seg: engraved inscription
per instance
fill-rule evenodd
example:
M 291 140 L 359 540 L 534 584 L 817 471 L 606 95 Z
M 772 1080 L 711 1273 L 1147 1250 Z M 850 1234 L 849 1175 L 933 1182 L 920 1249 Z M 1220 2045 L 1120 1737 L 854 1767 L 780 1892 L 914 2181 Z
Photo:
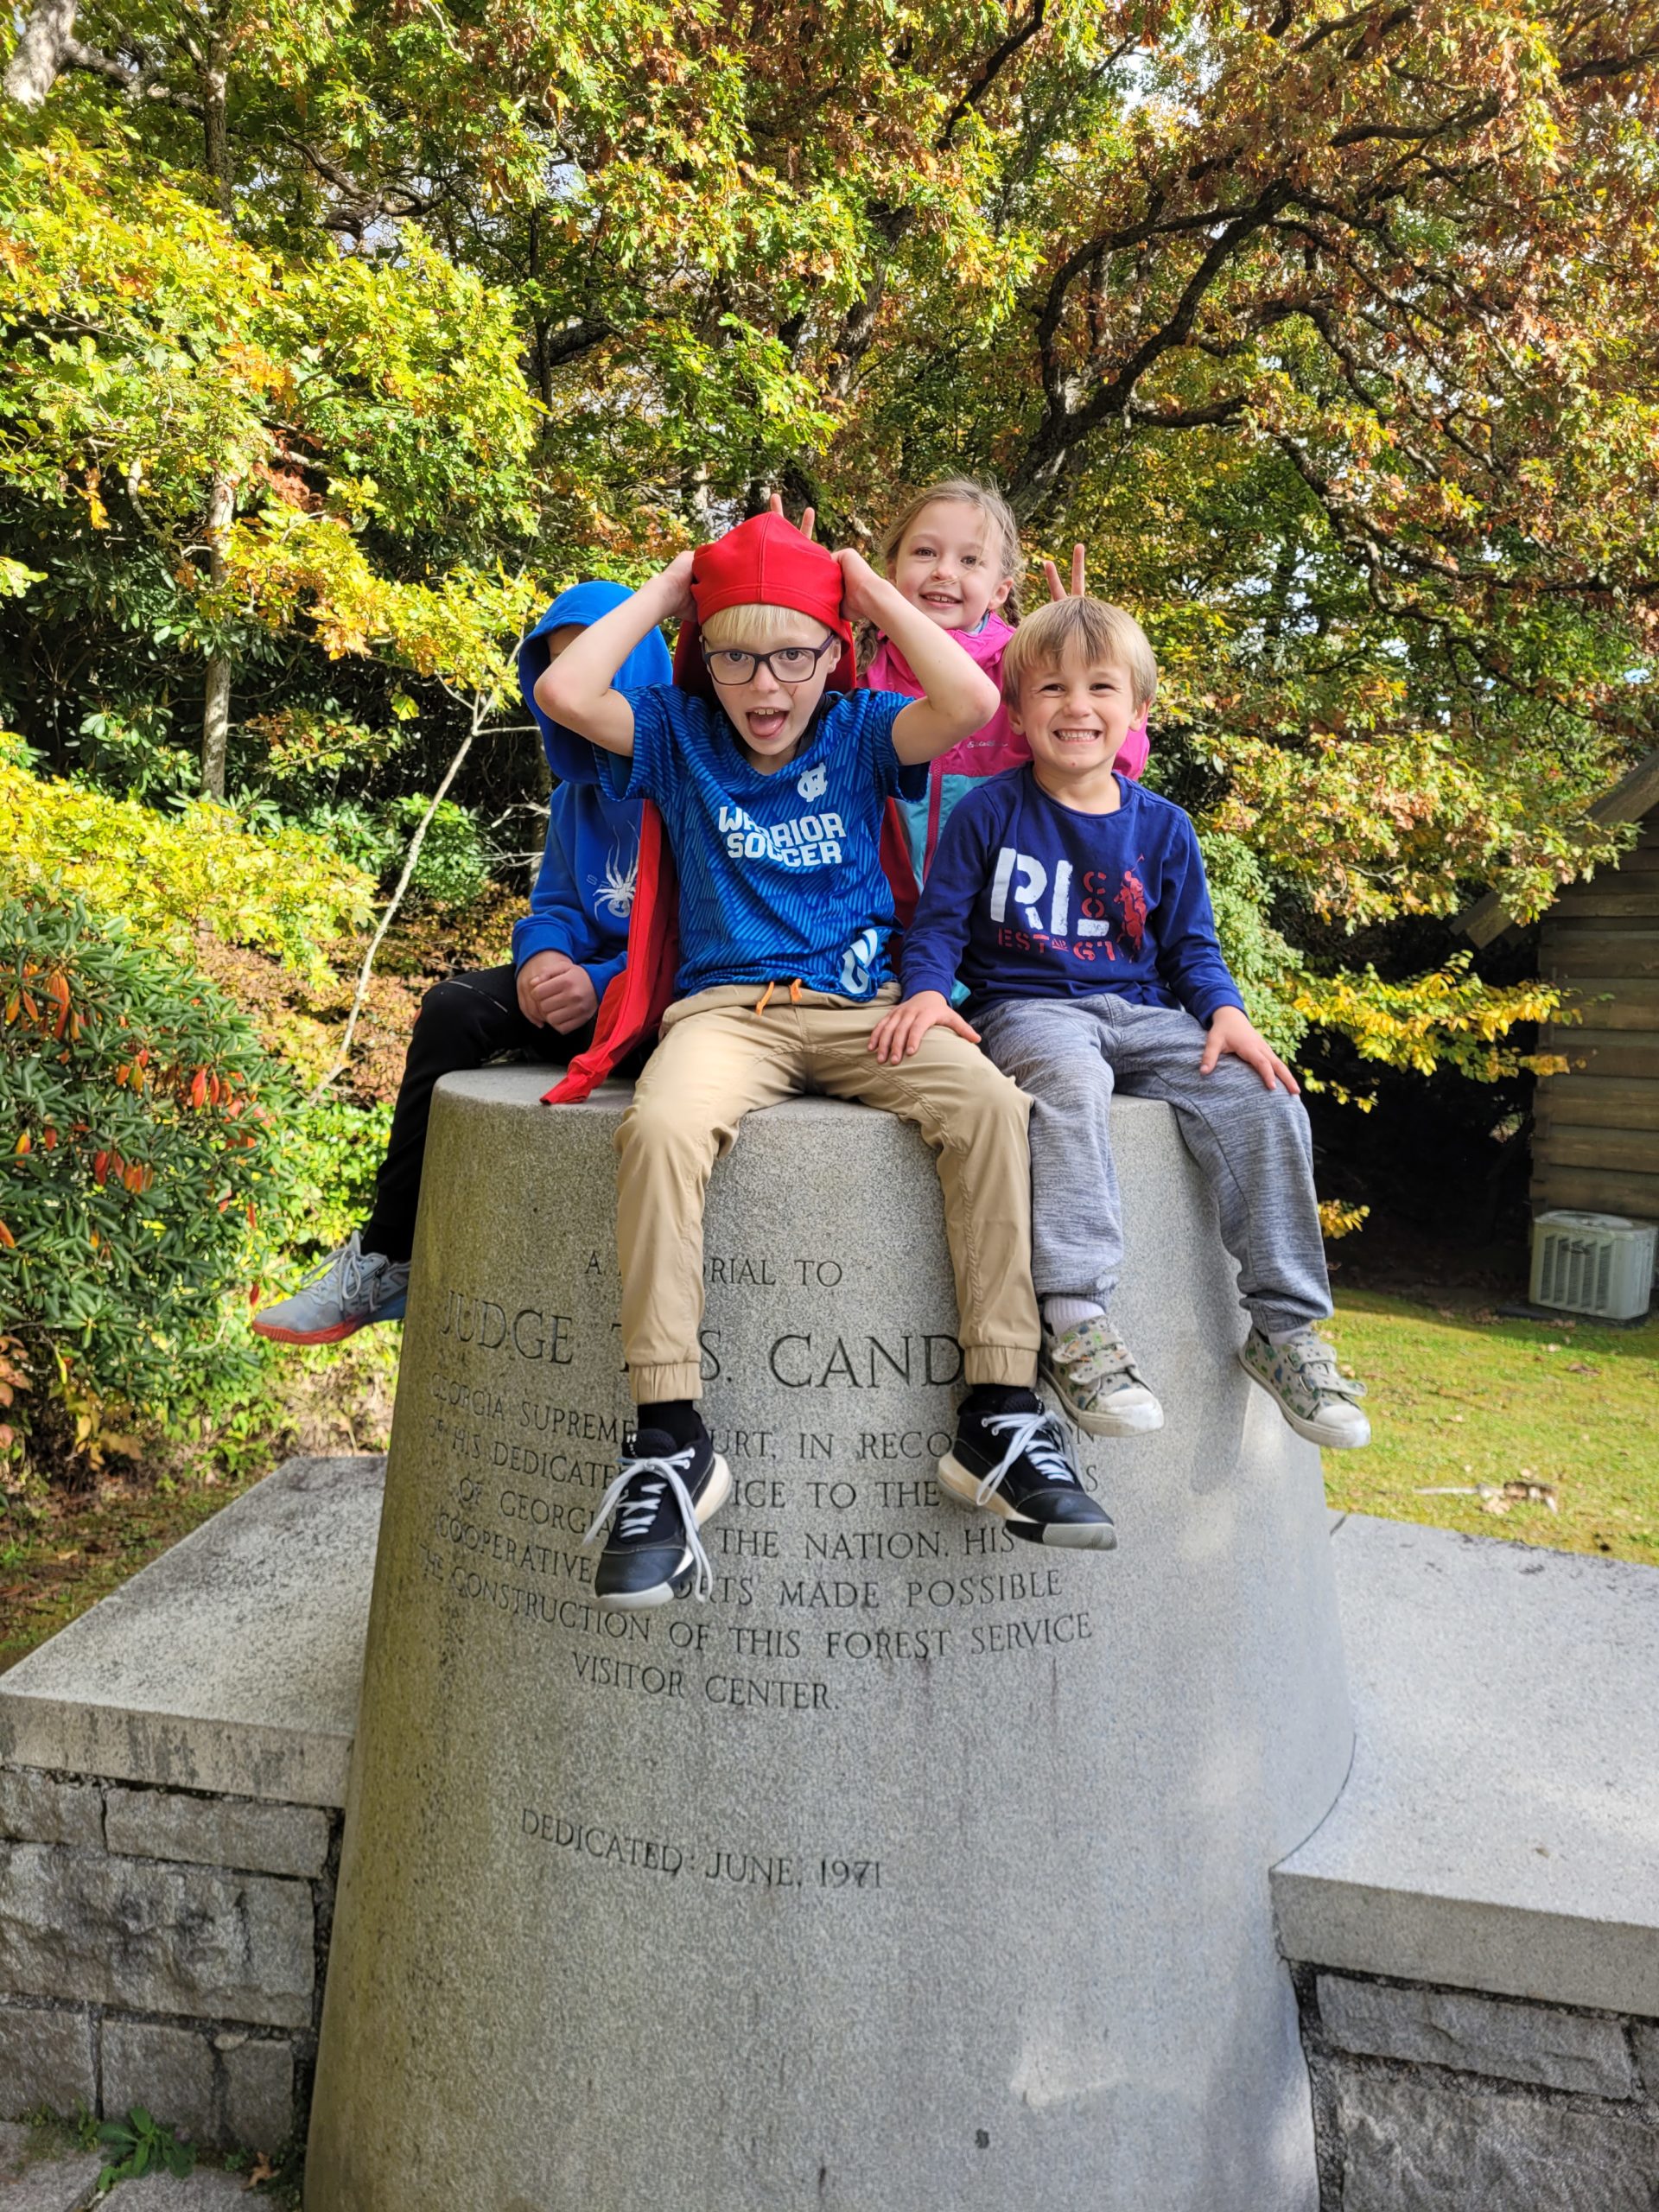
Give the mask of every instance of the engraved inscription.
M 592 1599 L 599 1547 L 585 1545 L 600 1499 L 614 1478 L 631 1416 L 586 1402 L 575 1376 L 554 1380 L 550 1368 L 615 1373 L 614 1266 L 603 1254 L 590 1255 L 577 1295 L 595 1304 L 574 1314 L 467 1286 L 446 1291 L 437 1324 L 439 1363 L 429 1384 L 429 1438 L 448 1472 L 421 1544 L 421 1577 L 446 1599 L 501 1613 L 524 1634 L 555 1638 L 558 1665 L 585 1694 L 732 1718 L 737 1726 L 777 1714 L 808 1718 L 870 1695 L 883 1680 L 950 1661 L 1002 1669 L 1052 1662 L 1093 1636 L 1084 1570 L 1018 1543 L 1004 1524 L 980 1516 L 943 1520 L 936 1465 L 953 1442 L 947 1398 L 915 1423 L 917 1390 L 943 1393 L 960 1380 L 963 1357 L 953 1336 L 939 1331 L 865 1332 L 823 1324 L 790 1308 L 857 1281 L 841 1257 L 764 1250 L 708 1253 L 704 1281 L 736 1301 L 726 1320 L 760 1298 L 760 1333 L 710 1325 L 701 1332 L 705 1381 L 753 1358 L 763 1363 L 772 1392 L 823 1393 L 828 1425 L 714 1427 L 710 1433 L 734 1478 L 730 1509 L 702 1532 L 714 1574 L 709 1605 L 632 1614 L 608 1611 Z M 880 1885 L 874 1861 L 843 1855 L 798 1859 L 749 1840 L 709 1844 L 627 1836 L 620 1828 L 525 1808 L 525 1836 L 643 1874 L 694 1871 L 738 1887 L 866 1889 Z M 844 1430 L 831 1412 L 843 1391 L 856 1403 L 897 1390 L 895 1423 L 865 1417 Z
M 709 1842 L 632 1833 L 602 1821 L 526 1804 L 521 1807 L 518 1818 L 521 1835 L 614 1872 L 661 1876 L 671 1880 L 690 1875 L 721 1885 L 782 1891 L 874 1891 L 882 1887 L 883 1866 L 880 1858 L 832 1855 L 810 1857 L 725 1842 Z

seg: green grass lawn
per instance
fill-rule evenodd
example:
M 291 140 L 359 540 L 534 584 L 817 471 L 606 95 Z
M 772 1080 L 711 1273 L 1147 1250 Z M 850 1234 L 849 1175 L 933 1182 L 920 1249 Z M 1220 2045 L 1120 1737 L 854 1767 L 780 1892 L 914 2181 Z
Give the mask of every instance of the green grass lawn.
M 1376 1292 L 1343 1293 L 1332 1328 L 1342 1362 L 1365 1381 L 1374 1440 L 1368 1450 L 1324 1454 L 1327 1498 L 1341 1509 L 1659 1566 L 1659 1317 L 1632 1329 L 1499 1319 L 1475 1293 L 1449 1292 L 1428 1304 Z M 1555 1494 L 1558 1511 L 1541 1503 L 1513 1503 L 1499 1516 L 1476 1496 L 1424 1495 L 1442 1486 L 1499 1485 L 1515 1481 L 1541 1483 Z

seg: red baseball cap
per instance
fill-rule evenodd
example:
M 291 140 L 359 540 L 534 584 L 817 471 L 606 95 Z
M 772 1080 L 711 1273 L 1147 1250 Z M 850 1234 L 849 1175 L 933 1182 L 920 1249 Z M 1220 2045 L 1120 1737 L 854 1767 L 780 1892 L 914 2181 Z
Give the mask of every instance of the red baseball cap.
M 710 699 L 716 696 L 701 650 L 701 622 L 712 613 L 735 605 L 763 604 L 795 609 L 824 623 L 843 643 L 843 651 L 825 687 L 849 690 L 855 685 L 855 658 L 851 626 L 843 612 L 842 569 L 828 550 L 810 541 L 788 519 L 770 512 L 751 518 L 719 539 L 696 550 L 691 587 L 696 613 L 683 620 L 674 656 L 674 682 L 679 688 Z

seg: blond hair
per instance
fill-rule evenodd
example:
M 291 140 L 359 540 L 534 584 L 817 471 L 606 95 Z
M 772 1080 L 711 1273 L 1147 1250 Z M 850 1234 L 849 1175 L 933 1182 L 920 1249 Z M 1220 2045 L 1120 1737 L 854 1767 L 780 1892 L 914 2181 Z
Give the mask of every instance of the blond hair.
M 793 626 L 803 622 L 829 629 L 821 618 L 801 610 L 769 603 L 753 602 L 715 610 L 700 622 L 701 640 L 711 649 L 747 649 L 763 652 L 785 645 L 799 641 Z
M 993 486 L 964 476 L 938 481 L 912 496 L 880 537 L 879 550 L 881 568 L 890 575 L 907 534 L 922 512 L 933 503 L 948 501 L 965 505 L 978 512 L 984 524 L 986 549 L 996 564 L 998 582 L 1017 580 L 1024 565 L 1017 521 L 1005 498 Z M 1007 620 L 1018 620 L 1013 592 L 1001 611 Z
M 1052 601 L 1022 621 L 1002 652 L 1001 681 L 1005 701 L 1018 708 L 1022 681 L 1033 671 L 1059 668 L 1072 657 L 1089 664 L 1112 664 L 1124 668 L 1129 676 L 1135 708 L 1149 707 L 1157 689 L 1157 665 L 1151 645 L 1139 622 L 1125 608 L 1084 595 Z

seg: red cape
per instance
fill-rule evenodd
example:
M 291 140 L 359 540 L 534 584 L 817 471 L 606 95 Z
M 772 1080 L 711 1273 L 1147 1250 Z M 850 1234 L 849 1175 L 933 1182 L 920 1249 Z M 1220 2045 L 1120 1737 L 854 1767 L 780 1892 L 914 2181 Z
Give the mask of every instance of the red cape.
M 677 875 L 658 810 L 649 800 L 643 804 L 638 875 L 630 917 L 626 964 L 607 988 L 597 1015 L 593 1044 L 572 1060 L 563 1078 L 543 1096 L 543 1103 L 575 1103 L 586 1099 L 634 1049 L 654 1039 L 664 1012 L 672 1000 L 679 957 Z M 889 801 L 881 825 L 880 859 L 893 893 L 900 927 L 910 925 L 918 897 L 903 815 L 896 801 Z

